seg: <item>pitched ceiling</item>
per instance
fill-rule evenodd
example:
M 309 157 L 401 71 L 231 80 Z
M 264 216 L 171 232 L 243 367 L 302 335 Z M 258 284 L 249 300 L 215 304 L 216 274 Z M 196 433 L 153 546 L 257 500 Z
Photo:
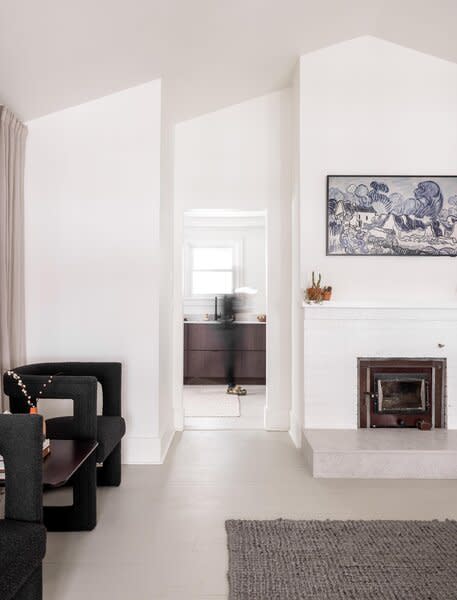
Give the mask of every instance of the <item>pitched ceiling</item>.
M 7 104 L 25 121 L 157 78 L 162 77 L 172 120 L 179 121 L 285 87 L 289 84 L 292 71 L 299 55 L 357 36 L 369 34 L 452 61 L 457 62 L 457 38 L 454 31 L 457 18 L 457 0 L 447 0 L 303 0 L 40 0 L 0 0 L 0 102 Z

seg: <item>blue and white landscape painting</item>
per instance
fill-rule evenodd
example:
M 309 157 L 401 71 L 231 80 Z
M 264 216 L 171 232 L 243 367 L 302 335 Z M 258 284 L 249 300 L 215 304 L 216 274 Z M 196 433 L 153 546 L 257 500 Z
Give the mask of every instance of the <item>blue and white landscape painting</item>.
M 337 255 L 457 256 L 457 177 L 377 176 L 328 176 L 327 225 L 327 255 Z

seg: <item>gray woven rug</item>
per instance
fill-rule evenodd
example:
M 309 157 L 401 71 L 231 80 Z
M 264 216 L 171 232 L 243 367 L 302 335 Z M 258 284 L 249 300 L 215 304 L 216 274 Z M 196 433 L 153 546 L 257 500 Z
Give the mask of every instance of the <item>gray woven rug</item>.
M 231 521 L 225 522 L 228 538 L 230 600 L 301 600 L 305 599 L 384 600 L 441 600 L 457 599 L 457 521 L 296 521 L 286 520 L 264 521 Z

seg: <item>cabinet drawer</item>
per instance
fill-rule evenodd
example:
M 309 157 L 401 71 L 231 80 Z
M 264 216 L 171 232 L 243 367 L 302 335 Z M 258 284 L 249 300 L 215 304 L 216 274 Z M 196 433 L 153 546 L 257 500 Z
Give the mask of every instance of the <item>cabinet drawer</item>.
M 247 379 L 264 379 L 266 376 L 266 352 L 262 351 L 242 351 L 237 354 L 235 362 L 235 371 L 236 375 L 240 380 Z
M 200 350 L 185 351 L 185 361 L 184 372 L 186 378 L 205 379 L 225 379 L 225 363 L 227 355 L 227 351 L 198 351 Z M 238 351 L 235 356 L 235 377 L 241 381 L 245 379 L 264 379 L 266 375 L 266 353 L 263 351 Z
M 208 351 L 190 350 L 185 353 L 186 357 L 187 368 L 185 370 L 187 378 L 224 378 L 225 374 L 225 351 Z
M 224 342 L 219 324 L 185 324 L 186 350 L 224 350 Z
M 217 324 L 190 324 L 185 324 L 184 338 L 185 350 L 218 350 L 222 351 L 226 349 L 225 333 L 221 326 Z M 235 324 L 235 332 L 231 331 L 227 335 L 235 334 L 235 350 L 245 350 L 266 351 L 266 326 L 253 324 Z
M 238 336 L 239 343 L 238 344 L 240 350 L 253 351 L 266 351 L 266 325 L 248 324 L 241 324 L 236 326 L 240 328 Z

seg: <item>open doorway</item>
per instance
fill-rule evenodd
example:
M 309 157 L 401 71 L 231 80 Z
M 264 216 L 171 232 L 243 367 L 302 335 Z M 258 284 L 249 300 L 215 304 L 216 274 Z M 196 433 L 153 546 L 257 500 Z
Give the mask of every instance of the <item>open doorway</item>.
M 264 429 L 266 393 L 267 268 L 266 211 L 214 210 L 186 210 L 183 219 L 183 360 L 183 401 L 184 429 Z

